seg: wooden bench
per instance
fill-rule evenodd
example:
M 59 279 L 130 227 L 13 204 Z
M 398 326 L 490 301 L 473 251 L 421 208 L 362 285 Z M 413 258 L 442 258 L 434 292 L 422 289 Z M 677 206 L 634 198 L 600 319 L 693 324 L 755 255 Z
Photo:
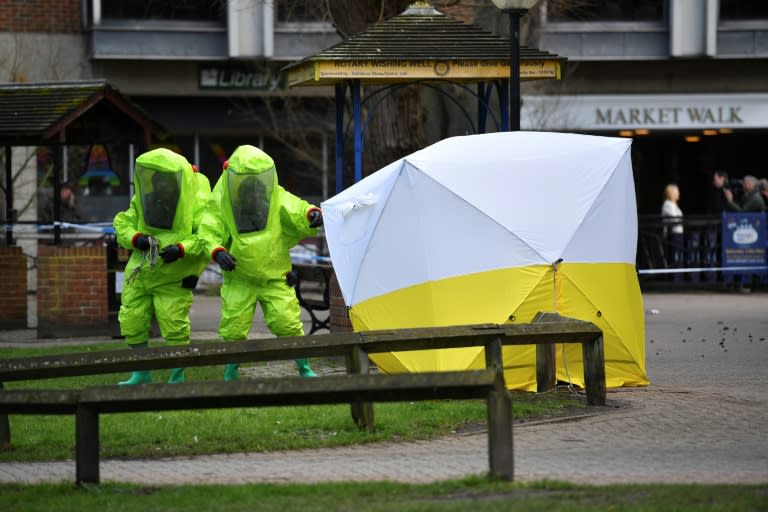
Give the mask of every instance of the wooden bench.
M 497 372 L 502 370 L 502 346 L 535 344 L 552 348 L 557 343 L 582 343 L 584 358 L 584 373 L 588 405 L 605 405 L 606 395 L 602 332 L 591 323 L 547 314 L 537 316 L 537 322 L 528 324 L 478 325 L 388 330 L 252 340 L 237 342 L 216 342 L 152 348 L 141 350 L 120 350 L 0 360 L 0 445 L 11 443 L 6 414 L 62 414 L 71 412 L 71 403 L 58 409 L 51 401 L 56 392 L 27 390 L 2 391 L 2 382 L 185 367 L 322 357 L 345 356 L 348 374 L 366 379 L 369 369 L 369 354 L 401 351 L 475 347 L 484 347 L 487 368 Z M 344 395 L 350 400 L 352 417 L 360 428 L 374 429 L 374 413 L 371 399 L 380 398 L 371 391 Z M 550 350 L 537 350 L 537 377 L 540 389 L 554 386 L 554 348 Z M 305 380 L 293 377 L 296 386 L 306 386 L 320 390 L 336 384 L 327 377 Z M 173 384 L 180 402 L 186 392 L 196 392 L 198 383 Z M 416 382 L 421 374 L 374 376 L 376 378 L 402 378 L 401 384 Z M 116 393 L 130 394 L 142 386 L 110 387 Z M 82 413 L 77 423 L 92 424 L 91 420 L 85 421 Z M 336 401 L 341 401 L 340 395 L 331 395 Z M 360 384 L 368 381 L 357 379 Z
M 346 356 L 348 373 L 368 373 L 367 354 L 404 351 L 472 347 L 485 347 L 487 367 L 502 367 L 501 346 L 532 345 L 544 346 L 548 349 L 537 352 L 537 381 L 541 391 L 554 387 L 554 345 L 561 343 L 581 343 L 583 348 L 584 376 L 588 405 L 604 405 L 606 395 L 602 331 L 591 323 L 540 312 L 534 324 L 488 324 L 339 333 L 228 342 L 209 342 L 178 346 L 153 347 L 141 350 L 116 350 L 0 360 L 0 390 L 3 382 L 174 368 L 320 357 Z
M 511 398 L 505 386 L 502 370 L 489 369 L 473 371 L 386 375 L 361 375 L 331 376 L 318 379 L 283 378 L 261 379 L 245 379 L 233 382 L 195 382 L 180 384 L 153 384 L 121 387 L 115 386 L 88 387 L 81 391 L 51 391 L 11 390 L 0 393 L 0 411 L 5 413 L 58 414 L 76 414 L 76 484 L 98 484 L 100 480 L 99 469 L 99 414 L 110 413 L 191 409 L 346 403 L 357 400 L 377 402 L 441 399 L 486 399 L 488 415 L 488 451 L 490 474 L 510 481 L 513 477 L 513 450 Z
M 0 390 L 3 382 L 160 369 L 307 358 L 344 356 L 348 373 L 365 374 L 369 371 L 368 354 L 414 350 L 441 349 L 484 346 L 487 368 L 502 368 L 502 346 L 537 344 L 537 385 L 540 392 L 555 386 L 554 343 L 582 343 L 585 387 L 588 405 L 604 405 L 606 400 L 605 376 L 602 332 L 591 323 L 540 313 L 535 324 L 493 324 L 389 330 L 253 340 L 238 342 L 217 342 L 149 348 L 142 350 L 120 350 L 0 360 Z M 352 417 L 361 428 L 372 429 L 374 423 L 373 410 L 370 404 L 359 401 L 351 404 Z M 7 419 L 0 416 L 0 445 L 9 443 Z
M 333 270 L 330 265 L 318 264 L 302 264 L 294 263 L 293 268 L 296 278 L 295 291 L 300 305 L 308 312 L 312 323 L 309 334 L 313 334 L 322 328 L 330 331 L 330 280 Z

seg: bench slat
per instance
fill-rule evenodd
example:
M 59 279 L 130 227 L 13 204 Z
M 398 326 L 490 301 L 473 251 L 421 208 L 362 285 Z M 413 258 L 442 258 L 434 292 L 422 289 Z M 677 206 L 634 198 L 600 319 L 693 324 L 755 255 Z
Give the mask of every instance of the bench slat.
M 185 346 L 171 346 L 134 350 L 127 349 L 85 353 L 0 360 L 0 382 L 144 370 L 293 359 L 298 358 L 345 356 L 355 347 L 360 347 L 367 353 L 374 353 L 483 346 L 501 335 L 502 345 L 521 345 L 547 343 L 583 343 L 592 341 L 602 334 L 592 323 L 569 319 L 538 324 L 518 324 L 440 327 L 357 333 L 340 333 L 242 341 L 201 343 Z
M 0 413 L 37 414 L 72 414 L 76 412 L 77 404 L 80 394 L 80 390 L 1 390 L 0 395 Z
M 504 390 L 503 375 L 495 370 L 472 371 L 385 375 L 356 375 L 328 376 L 317 379 L 304 379 L 297 377 L 254 379 L 243 379 L 233 382 L 210 381 L 179 384 L 153 384 L 120 387 L 112 386 L 87 387 L 82 391 L 79 404 L 102 412 L 126 412 L 210 408 L 343 403 L 357 400 L 378 401 L 402 401 L 438 398 L 466 399 L 487 397 L 491 390 Z

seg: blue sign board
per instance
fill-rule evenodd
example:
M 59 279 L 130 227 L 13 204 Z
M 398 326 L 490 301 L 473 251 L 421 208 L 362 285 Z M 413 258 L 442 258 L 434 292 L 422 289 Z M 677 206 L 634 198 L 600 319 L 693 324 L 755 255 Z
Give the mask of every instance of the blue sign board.
M 766 251 L 767 237 L 765 212 L 753 213 L 735 213 L 725 212 L 722 219 L 722 257 L 723 267 L 766 266 Z

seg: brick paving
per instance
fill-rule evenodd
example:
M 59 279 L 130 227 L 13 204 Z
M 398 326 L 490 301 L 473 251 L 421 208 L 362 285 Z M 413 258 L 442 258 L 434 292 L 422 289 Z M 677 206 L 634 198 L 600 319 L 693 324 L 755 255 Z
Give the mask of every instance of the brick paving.
M 581 417 L 515 424 L 515 473 L 517 481 L 554 480 L 593 484 L 624 483 L 768 483 L 768 393 L 763 389 L 768 361 L 768 293 L 745 294 L 729 293 L 645 294 L 647 364 L 651 385 L 646 388 L 624 388 L 609 391 L 608 405 Z M 101 460 L 101 481 L 123 481 L 149 485 L 211 483 L 373 481 L 430 482 L 481 474 L 488 470 L 486 433 L 450 435 L 426 442 L 380 443 L 328 449 L 139 460 Z M 50 462 L 0 463 L 0 483 L 74 481 L 74 460 Z M 192 314 L 195 338 L 214 338 L 217 299 L 198 296 Z M 28 332 L 0 333 L 0 339 L 21 344 L 35 343 Z M 294 371 L 290 364 L 274 364 L 257 371 L 278 374 Z M 253 336 L 267 336 L 256 320 Z M 320 372 L 337 371 L 318 366 Z

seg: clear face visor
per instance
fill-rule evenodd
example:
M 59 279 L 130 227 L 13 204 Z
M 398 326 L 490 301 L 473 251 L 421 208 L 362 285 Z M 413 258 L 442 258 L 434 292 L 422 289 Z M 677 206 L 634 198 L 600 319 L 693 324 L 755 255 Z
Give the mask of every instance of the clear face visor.
M 234 220 L 239 233 L 246 233 L 265 229 L 268 217 L 271 197 L 274 184 L 275 171 L 273 169 L 259 174 L 239 174 L 229 171 L 228 183 L 231 203 Z
M 141 193 L 140 200 L 146 224 L 159 229 L 171 229 L 175 215 L 180 196 L 182 173 L 178 172 L 170 173 L 147 168 L 137 165 L 135 169 L 135 174 Z

